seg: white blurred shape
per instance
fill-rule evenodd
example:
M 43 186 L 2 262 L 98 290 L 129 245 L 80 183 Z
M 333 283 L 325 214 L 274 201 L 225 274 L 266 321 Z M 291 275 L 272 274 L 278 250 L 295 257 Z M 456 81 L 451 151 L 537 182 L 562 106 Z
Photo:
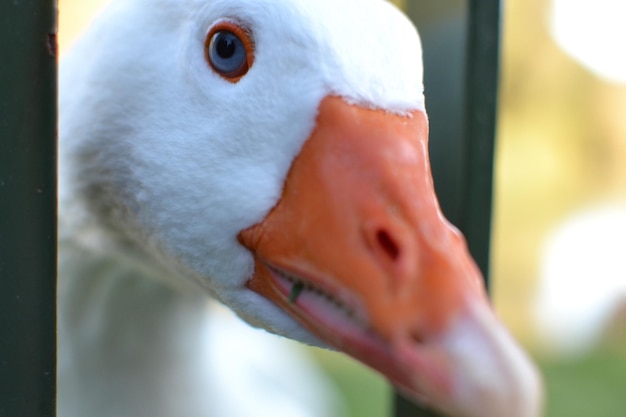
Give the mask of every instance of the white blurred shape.
M 583 212 L 568 219 L 550 236 L 544 253 L 539 290 L 534 312 L 539 332 L 543 342 L 556 353 L 563 355 L 576 355 L 584 353 L 593 347 L 606 330 L 611 319 L 621 304 L 626 302 L 626 206 L 608 206 Z
M 553 37 L 561 48 L 584 66 L 600 77 L 612 82 L 626 83 L 626 0 L 553 0 L 553 4 L 551 24 Z
M 206 332 L 208 350 L 204 365 L 212 379 L 212 387 L 219 392 L 212 406 L 216 416 L 225 417 L 238 417 L 242 416 L 269 417 L 285 416 L 294 417 L 331 417 L 339 415 L 345 415 L 346 409 L 331 382 L 294 341 L 279 337 L 251 327 L 239 319 L 229 310 L 213 302 L 211 306 L 213 310 Z

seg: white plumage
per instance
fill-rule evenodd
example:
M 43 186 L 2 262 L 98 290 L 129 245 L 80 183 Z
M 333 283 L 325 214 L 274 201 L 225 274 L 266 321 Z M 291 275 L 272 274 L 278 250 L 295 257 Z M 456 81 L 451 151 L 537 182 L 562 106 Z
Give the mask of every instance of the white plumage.
M 300 357 L 279 341 L 233 327 L 224 332 L 202 290 L 222 301 L 253 323 L 307 342 L 316 340 L 268 301 L 242 286 L 252 270 L 252 257 L 235 241 L 236 232 L 261 220 L 278 199 L 288 167 L 312 129 L 318 101 L 328 93 L 341 94 L 358 103 L 399 111 L 423 105 L 419 40 L 403 16 L 383 1 L 256 1 L 137 0 L 112 2 L 61 63 L 60 102 L 59 417 L 110 416 L 220 416 L 261 415 L 323 416 L 338 408 L 327 382 Z M 210 71 L 203 57 L 203 41 L 213 22 L 225 16 L 241 20 L 254 29 L 256 48 L 254 68 L 242 82 L 232 85 Z M 241 349 L 218 367 L 214 361 L 226 359 L 219 347 L 240 345 L 260 351 Z M 379 64 L 400 53 L 405 64 L 391 73 Z M 387 39 L 367 29 L 371 25 L 384 27 L 400 45 L 386 47 Z M 271 385 L 274 394 L 263 398 L 259 380 Z M 234 395 L 235 380 L 254 385 Z M 273 349 L 274 356 L 259 364 L 259 356 Z M 275 365 L 273 378 L 266 381 L 269 362 Z M 233 382 L 223 380 L 226 365 Z M 242 330 L 249 341 L 239 340 Z
M 396 111 L 423 108 L 422 73 L 419 40 L 410 22 L 387 2 L 378 0 L 317 1 L 293 0 L 272 1 L 218 0 L 212 1 L 137 0 L 113 2 L 61 64 L 60 93 L 60 167 L 62 212 L 77 211 L 70 218 L 85 220 L 78 226 L 68 224 L 70 216 L 62 216 L 61 229 L 85 228 L 106 219 L 122 235 L 196 282 L 248 319 L 267 324 L 276 331 L 294 336 L 294 325 L 268 301 L 242 288 L 252 269 L 252 257 L 234 238 L 238 232 L 260 221 L 277 202 L 289 166 L 313 128 L 318 103 L 327 94 L 339 94 L 356 103 Z M 234 86 L 209 70 L 204 58 L 204 38 L 214 20 L 233 15 L 254 29 L 256 46 L 255 64 L 249 74 Z M 385 37 L 370 28 L 385 27 Z M 390 61 L 403 64 L 390 67 L 384 64 Z

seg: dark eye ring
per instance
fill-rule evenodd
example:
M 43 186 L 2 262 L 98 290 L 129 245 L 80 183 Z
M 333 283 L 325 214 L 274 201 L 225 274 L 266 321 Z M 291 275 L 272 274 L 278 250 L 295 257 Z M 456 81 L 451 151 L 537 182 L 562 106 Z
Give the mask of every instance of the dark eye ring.
M 248 71 L 253 63 L 254 51 L 254 46 L 250 32 L 231 21 L 222 21 L 212 27 L 207 36 L 205 43 L 205 58 L 213 70 L 228 81 L 235 83 L 241 79 Z

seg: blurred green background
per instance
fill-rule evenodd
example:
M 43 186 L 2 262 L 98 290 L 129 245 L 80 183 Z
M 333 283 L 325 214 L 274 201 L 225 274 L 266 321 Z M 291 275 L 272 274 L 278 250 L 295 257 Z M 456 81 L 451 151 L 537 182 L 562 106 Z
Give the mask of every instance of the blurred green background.
M 492 291 L 495 305 L 500 317 L 539 362 L 546 378 L 548 417 L 611 417 L 626 416 L 626 341 L 617 336 L 603 338 L 593 350 L 581 356 L 565 357 L 549 353 L 536 331 L 531 312 L 539 278 L 542 249 L 546 238 L 566 218 L 583 208 L 606 202 L 623 202 L 626 198 L 626 85 L 604 80 L 583 67 L 561 50 L 550 35 L 551 0 L 508 0 L 503 7 L 502 64 L 497 144 L 492 259 Z M 334 353 L 313 350 L 312 353 L 329 372 L 352 408 L 346 416 L 382 417 L 391 415 L 391 390 L 382 379 L 352 361 Z M 62 53 L 86 26 L 91 17 L 103 6 L 104 0 L 59 0 L 60 16 L 60 45 Z M 626 321 L 617 320 L 612 329 L 622 330 Z M 417 0 L 397 0 L 396 4 L 404 7 Z M 594 31 L 593 27 L 581 26 L 581 31 Z M 625 46 L 614 54 L 626 55 Z M 589 1 L 589 13 L 593 12 L 594 2 Z

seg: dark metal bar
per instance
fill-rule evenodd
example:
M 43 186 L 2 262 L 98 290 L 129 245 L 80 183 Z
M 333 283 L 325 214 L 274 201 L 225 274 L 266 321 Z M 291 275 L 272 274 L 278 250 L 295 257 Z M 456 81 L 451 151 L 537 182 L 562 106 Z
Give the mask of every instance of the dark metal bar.
M 51 417 L 55 415 L 56 345 L 56 63 L 56 0 L 16 0 L 0 2 L 0 417 Z
M 482 271 L 487 287 L 489 283 L 489 269 L 493 183 L 493 167 L 496 127 L 500 53 L 501 5 L 500 0 L 470 0 L 467 57 L 465 107 L 464 176 L 461 216 L 458 226 L 466 237 L 470 251 Z
M 464 152 L 465 128 L 464 123 L 467 56 L 468 9 L 466 0 L 422 0 L 407 2 L 409 15 L 418 27 L 422 39 L 424 68 L 424 80 L 427 110 L 430 123 L 430 157 L 436 191 L 443 211 L 448 219 L 458 226 L 461 218 L 463 175 L 464 177 Z
M 481 269 L 488 285 L 492 198 L 492 185 L 499 61 L 500 18 L 501 6 L 499 0 L 431 0 L 418 2 L 409 0 L 408 12 L 419 27 L 423 42 L 425 69 L 425 85 L 431 130 L 430 135 L 431 160 L 435 185 L 442 208 L 447 217 L 465 234 L 470 251 Z M 439 415 L 414 404 L 397 393 L 395 397 L 394 417 L 435 417 Z

